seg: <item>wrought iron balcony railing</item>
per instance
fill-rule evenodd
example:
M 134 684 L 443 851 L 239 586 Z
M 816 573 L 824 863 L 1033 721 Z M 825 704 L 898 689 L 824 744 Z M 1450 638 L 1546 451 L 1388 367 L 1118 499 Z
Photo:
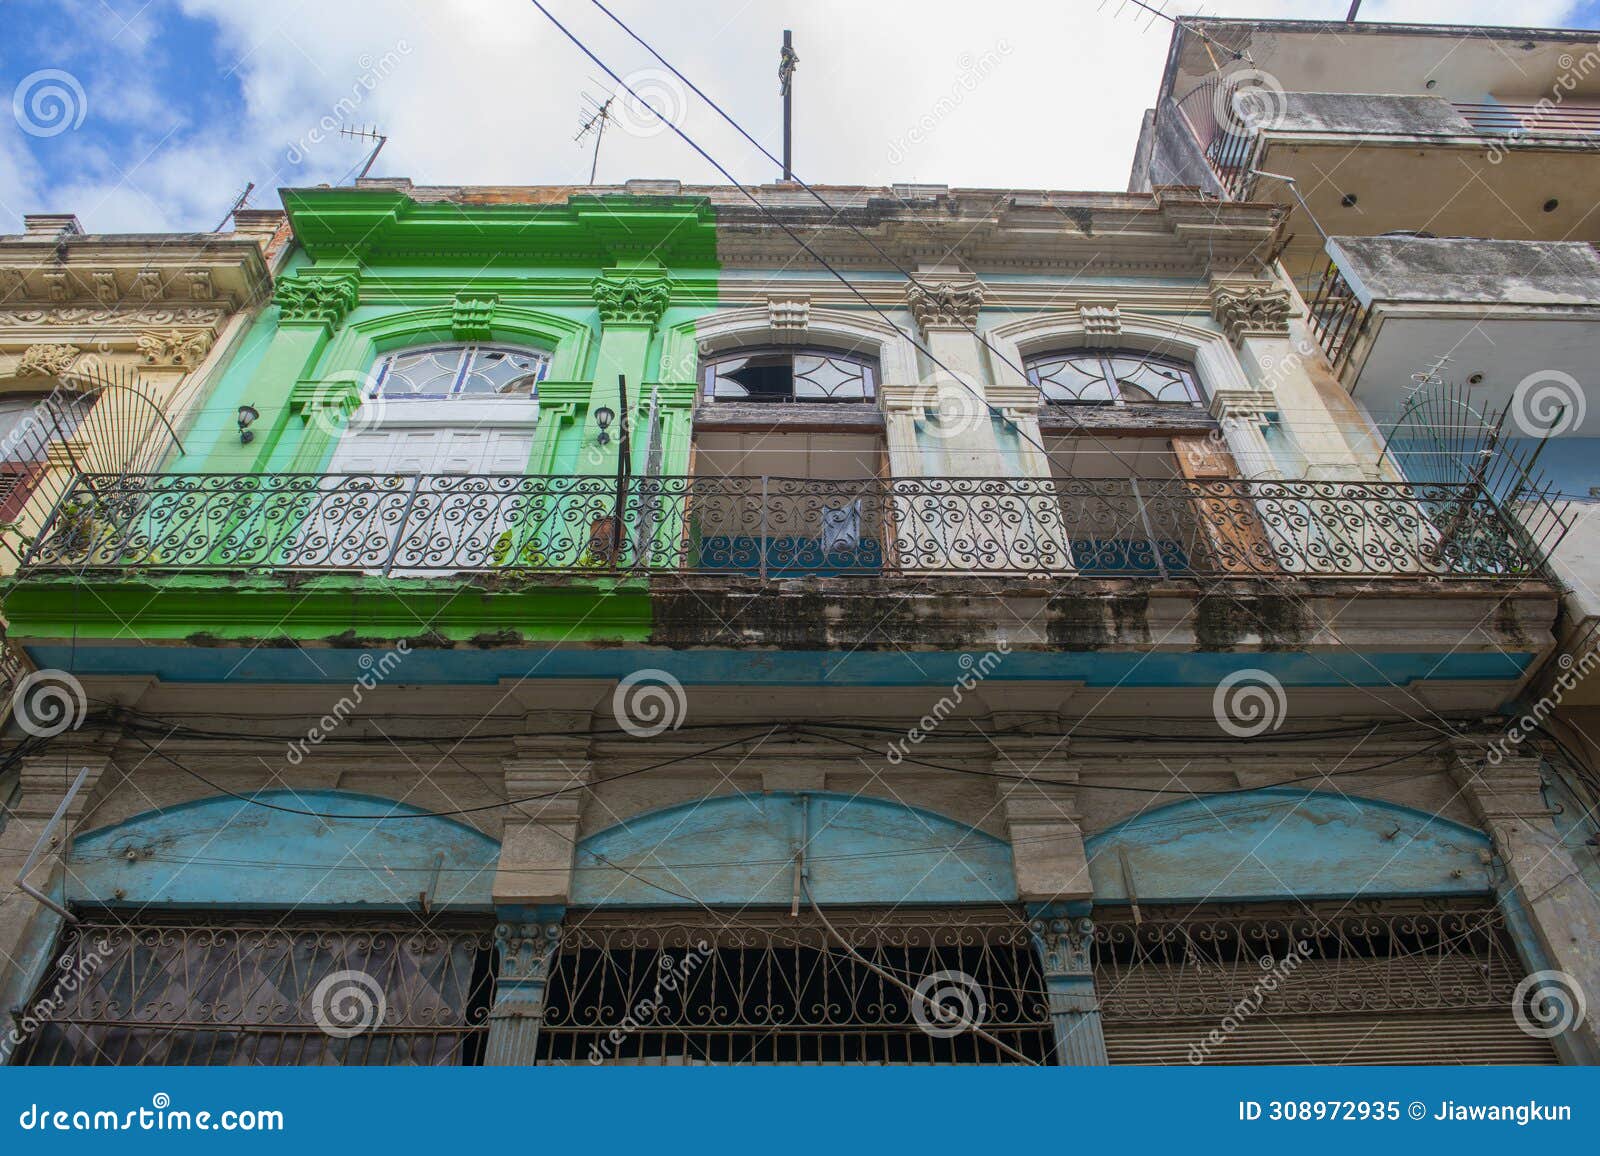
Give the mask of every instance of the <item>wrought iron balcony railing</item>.
M 1323 481 L 932 478 L 821 480 L 762 477 L 657 477 L 630 479 L 620 494 L 612 478 L 579 476 L 312 474 L 153 474 L 79 477 L 24 559 L 23 574 L 145 571 L 156 573 L 344 572 L 396 576 L 484 574 L 506 577 L 567 573 L 607 575 L 724 574 L 765 578 L 930 575 L 1214 577 L 1427 577 L 1505 580 L 1540 576 L 1541 552 L 1478 486 Z

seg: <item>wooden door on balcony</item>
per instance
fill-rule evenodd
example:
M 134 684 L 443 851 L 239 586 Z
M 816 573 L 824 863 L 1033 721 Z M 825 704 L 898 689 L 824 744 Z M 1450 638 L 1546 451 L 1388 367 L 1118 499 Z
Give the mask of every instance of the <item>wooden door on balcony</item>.
M 331 563 L 366 570 L 375 558 L 389 559 L 386 571 L 398 575 L 421 573 L 417 563 L 445 559 L 465 570 L 492 566 L 498 540 L 507 533 L 517 513 L 516 491 L 484 482 L 482 494 L 469 494 L 470 486 L 420 485 L 412 479 L 442 476 L 463 479 L 524 473 L 532 451 L 533 428 L 410 423 L 353 431 L 337 443 L 328 473 L 370 475 L 376 487 L 396 491 L 390 501 L 373 503 L 363 525 L 349 526 L 343 507 L 329 508 L 327 516 L 341 524 L 318 527 L 335 545 Z M 413 488 L 419 493 L 415 502 L 408 498 Z

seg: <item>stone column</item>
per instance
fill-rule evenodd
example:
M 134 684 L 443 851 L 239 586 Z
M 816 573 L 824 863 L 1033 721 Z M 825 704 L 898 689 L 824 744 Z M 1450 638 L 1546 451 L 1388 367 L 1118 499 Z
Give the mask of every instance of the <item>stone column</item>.
M 563 910 L 557 907 L 502 910 L 502 920 L 495 932 L 499 963 L 495 999 L 489 1015 L 490 1024 L 484 1064 L 494 1066 L 532 1065 L 536 1059 L 549 973 L 559 947 Z
M 942 473 L 967 477 L 996 477 L 1004 474 L 989 412 L 982 346 L 974 329 L 984 297 L 984 285 L 969 274 L 936 273 L 925 279 L 912 281 L 907 287 L 907 301 L 928 350 L 944 368 L 932 366 L 928 377 L 917 390 L 917 405 L 931 437 L 938 442 L 946 465 Z
M 593 282 L 592 291 L 600 314 L 601 328 L 594 382 L 582 431 L 581 449 L 575 469 L 578 474 L 613 476 L 616 472 L 621 422 L 619 375 L 627 377 L 630 407 L 636 414 L 647 393 L 643 385 L 650 340 L 671 298 L 670 282 L 658 264 L 649 263 L 609 269 Z M 600 445 L 593 415 L 602 406 L 616 414 L 606 445 Z M 641 446 L 640 431 L 629 424 L 633 447 Z
M 1493 841 L 1501 877 L 1501 902 L 1515 920 L 1520 915 L 1544 959 L 1529 960 L 1535 970 L 1559 971 L 1569 978 L 1535 986 L 1536 991 L 1575 986 L 1589 1005 L 1585 1020 L 1552 1039 L 1566 1061 L 1591 1065 L 1600 1062 L 1600 899 L 1588 886 L 1552 823 L 1553 812 L 1541 794 L 1541 762 L 1538 758 L 1506 757 L 1491 761 L 1501 750 L 1464 740 L 1455 744 L 1450 768 L 1462 794 Z
M 1030 925 L 1042 964 L 1058 1062 L 1064 1066 L 1094 1066 L 1108 1064 L 1092 969 L 1093 920 L 1088 916 L 1089 904 L 1047 904 L 1036 911 Z

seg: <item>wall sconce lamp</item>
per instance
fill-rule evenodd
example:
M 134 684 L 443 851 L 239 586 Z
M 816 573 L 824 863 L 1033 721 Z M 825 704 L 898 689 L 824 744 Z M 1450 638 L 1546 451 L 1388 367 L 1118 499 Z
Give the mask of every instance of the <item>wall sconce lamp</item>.
M 608 430 L 614 419 L 615 415 L 611 408 L 603 406 L 595 410 L 594 417 L 599 430 L 597 440 L 600 445 L 609 444 L 610 438 Z
M 240 444 L 248 444 L 252 442 L 255 435 L 249 428 L 259 417 L 258 411 L 249 403 L 239 406 L 237 417 L 237 422 L 240 433 Z

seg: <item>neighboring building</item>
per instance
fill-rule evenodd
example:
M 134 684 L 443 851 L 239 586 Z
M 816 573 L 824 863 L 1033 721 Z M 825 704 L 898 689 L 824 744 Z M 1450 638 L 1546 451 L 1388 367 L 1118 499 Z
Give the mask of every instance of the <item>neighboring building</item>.
M 79 475 L 134 473 L 156 469 L 177 446 L 191 417 L 190 404 L 207 393 L 215 369 L 227 362 L 252 312 L 270 297 L 270 265 L 282 252 L 289 236 L 281 211 L 240 211 L 232 234 L 86 234 L 73 214 L 28 214 L 22 234 L 0 235 L 0 574 L 11 575 L 39 530 Z M 26 657 L 9 647 L 5 650 L 3 708 L 8 712 L 15 680 L 27 671 Z M 0 798 L 13 785 L 0 776 Z
M 284 190 L 296 246 L 273 298 L 208 391 L 190 437 L 159 478 L 108 478 L 46 529 L 6 595 L 13 635 L 37 664 L 80 680 L 94 708 L 80 725 L 16 752 L 23 789 L 5 845 L 15 867 L 79 770 L 64 838 L 27 880 L 77 923 L 17 892 L 0 907 L 6 1005 L 36 1007 L 63 977 L 90 973 L 15 1049 L 27 1063 L 1384 1062 L 1597 1060 L 1594 1020 L 1545 1036 L 1527 1019 L 1528 975 L 1557 969 L 1600 992 L 1594 903 L 1557 879 L 1574 852 L 1557 841 L 1533 756 L 1489 758 L 1500 711 L 1553 650 L 1560 596 L 1531 534 L 1481 484 L 1401 477 L 1277 258 L 1290 240 L 1285 207 L 1167 186 L 1118 194 L 885 187 L 739 191 L 650 180 L 603 188 L 431 188 L 364 180 L 356 188 Z M 841 285 L 787 230 L 850 278 Z

